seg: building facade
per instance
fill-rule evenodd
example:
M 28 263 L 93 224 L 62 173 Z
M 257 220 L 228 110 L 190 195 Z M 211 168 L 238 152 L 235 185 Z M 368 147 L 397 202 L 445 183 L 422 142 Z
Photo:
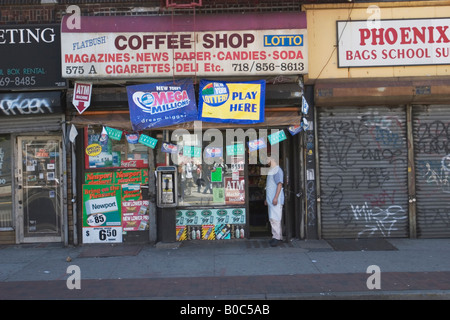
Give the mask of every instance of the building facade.
M 448 1 L 419 1 L 415 2 L 361 3 L 304 6 L 308 17 L 308 32 L 310 43 L 310 66 L 306 84 L 314 87 L 314 99 L 316 127 L 317 198 L 320 236 L 326 238 L 407 237 L 415 238 L 448 237 L 450 231 L 449 218 L 448 162 L 449 90 L 449 53 L 448 14 L 450 9 Z
M 320 1 L 198 2 L 187 5 L 173 2 L 123 1 L 109 4 L 82 1 L 36 4 L 32 1 L 23 8 L 8 4 L 1 9 L 2 36 L 17 53 L 2 63 L 0 133 L 0 243 L 59 242 L 66 244 L 242 239 L 271 236 L 264 199 L 267 156 L 276 156 L 284 172 L 283 232 L 285 239 L 396 237 L 448 237 L 450 232 L 448 178 L 449 66 L 449 1 L 386 1 L 374 2 Z M 229 100 L 227 118 L 206 112 Z M 31 48 L 39 50 L 39 63 L 31 65 L 25 59 Z M 186 96 L 196 108 L 195 119 L 183 109 Z M 142 122 L 135 111 L 136 106 L 141 110 L 153 106 Z M 46 32 L 53 27 L 57 30 L 53 36 Z

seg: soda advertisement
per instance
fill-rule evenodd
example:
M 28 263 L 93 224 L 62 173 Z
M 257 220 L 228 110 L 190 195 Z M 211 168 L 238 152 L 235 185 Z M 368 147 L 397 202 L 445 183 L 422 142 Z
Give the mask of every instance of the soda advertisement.
M 83 231 L 83 243 L 118 243 L 122 242 L 122 228 L 121 205 L 121 185 L 113 184 L 105 185 L 83 185 L 82 191 L 83 205 L 83 219 L 82 223 Z

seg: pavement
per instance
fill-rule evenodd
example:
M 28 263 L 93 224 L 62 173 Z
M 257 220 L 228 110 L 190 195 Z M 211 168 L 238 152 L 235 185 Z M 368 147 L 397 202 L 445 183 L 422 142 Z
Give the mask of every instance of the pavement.
M 267 239 L 248 239 L 242 240 L 190 241 L 171 243 L 141 244 L 94 244 L 64 247 L 60 244 L 0 245 L 0 300 L 168 300 L 183 303 L 190 302 L 190 307 L 207 301 L 280 300 L 385 299 L 450 299 L 450 239 L 380 239 L 371 241 L 347 240 L 337 244 L 326 240 L 294 240 L 283 243 L 276 247 L 269 247 Z M 202 309 L 191 309 L 194 314 Z

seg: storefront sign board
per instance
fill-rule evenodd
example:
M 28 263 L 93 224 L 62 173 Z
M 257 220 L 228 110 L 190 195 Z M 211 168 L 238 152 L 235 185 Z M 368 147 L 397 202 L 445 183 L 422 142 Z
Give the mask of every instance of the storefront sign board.
M 64 89 L 67 85 L 67 81 L 61 77 L 60 28 L 60 24 L 20 25 L 2 25 L 0 29 L 0 56 L 2 57 L 0 61 L 0 90 Z
M 450 64 L 450 18 L 428 18 L 426 19 L 404 19 L 369 21 L 337 21 L 338 53 L 338 66 L 342 68 L 353 67 L 409 66 L 416 65 L 433 65 Z
M 262 17 L 256 18 L 243 15 L 240 19 L 240 29 L 226 30 L 217 30 L 216 25 L 224 25 L 220 16 L 215 16 L 215 21 L 202 22 L 205 18 L 199 17 L 194 25 L 188 25 L 182 30 L 176 25 L 179 17 L 175 17 L 175 22 L 163 17 L 83 17 L 83 23 L 80 30 L 67 29 L 67 18 L 63 17 L 61 39 L 62 72 L 64 78 L 137 78 L 177 76 L 238 76 L 261 75 L 304 74 L 308 73 L 308 57 L 307 34 L 303 15 L 297 19 L 296 27 L 287 29 L 277 28 L 261 30 L 252 29 L 253 25 L 258 25 L 261 19 L 271 19 Z M 243 30 L 241 26 L 247 23 L 248 29 Z M 253 24 L 246 21 L 256 21 Z

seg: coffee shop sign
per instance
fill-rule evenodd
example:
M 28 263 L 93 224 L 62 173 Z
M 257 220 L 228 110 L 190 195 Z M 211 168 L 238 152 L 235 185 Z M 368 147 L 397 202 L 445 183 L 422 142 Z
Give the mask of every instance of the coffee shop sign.
M 52 99 L 48 97 L 43 97 L 29 96 L 22 94 L 12 96 L 10 95 L 0 95 L 0 116 L 32 115 L 45 114 L 54 113 L 55 111 L 53 107 Z

